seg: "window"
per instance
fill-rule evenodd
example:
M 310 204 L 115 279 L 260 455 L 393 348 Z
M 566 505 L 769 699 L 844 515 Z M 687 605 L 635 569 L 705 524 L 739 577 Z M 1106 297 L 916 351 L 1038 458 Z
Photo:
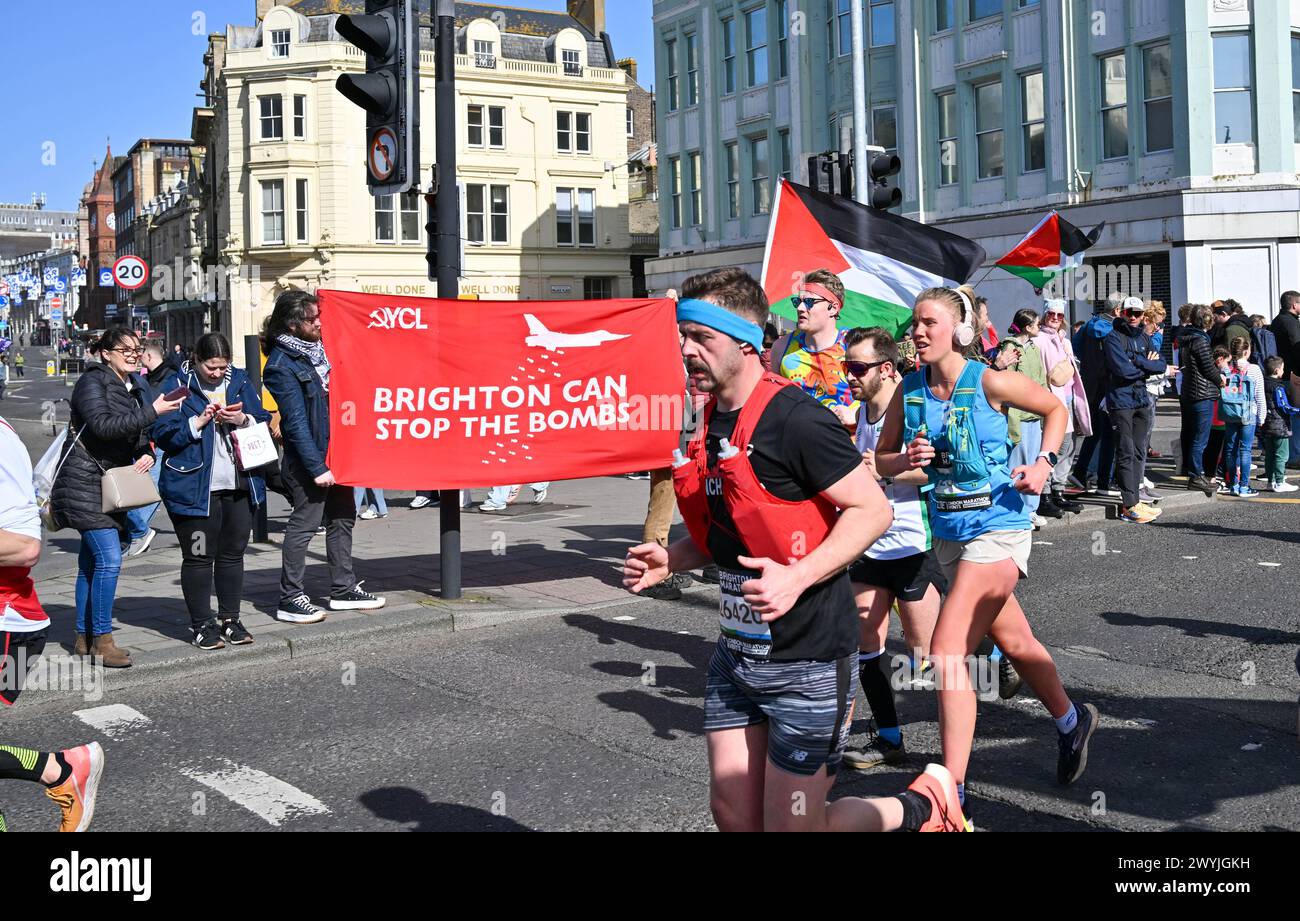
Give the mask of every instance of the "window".
M 284 180 L 272 180 L 261 182 L 262 214 L 262 244 L 281 244 L 285 243 L 284 230 Z
M 955 0 L 934 0 L 935 10 L 935 32 L 942 32 L 954 28 L 956 21 Z
M 635 132 L 634 127 L 634 111 L 630 106 L 626 110 L 626 137 L 634 137 Z
M 565 75 L 570 76 L 583 76 L 580 52 L 576 50 L 563 50 L 562 54 L 563 70 Z
M 282 99 L 279 95 L 259 97 L 260 113 L 260 140 L 282 140 L 283 134 Z
M 781 176 L 788 181 L 792 179 L 792 155 L 789 129 L 779 131 L 779 137 L 781 157 Z
M 1143 48 L 1143 87 L 1145 138 L 1145 153 L 1173 149 L 1173 106 L 1170 44 L 1165 43 Z
M 474 58 L 476 67 L 486 69 L 495 69 L 497 65 L 495 53 L 495 45 L 494 41 L 474 40 Z
M 680 229 L 682 225 L 682 179 L 680 158 L 673 157 L 669 161 L 669 171 L 671 220 L 670 225 L 671 229 Z
M 576 125 L 576 148 L 578 153 L 591 153 L 591 127 L 592 117 L 590 113 L 576 113 L 575 117 Z
M 395 239 L 395 234 L 393 196 L 389 194 L 376 196 L 374 200 L 375 212 L 375 242 L 380 243 L 392 243 Z
M 288 57 L 289 53 L 290 38 L 291 34 L 290 30 L 272 30 L 271 34 L 272 50 L 272 58 L 283 58 Z
M 844 56 L 851 54 L 852 48 L 851 9 L 851 0 L 837 0 L 836 15 L 836 32 L 838 36 L 838 56 Z
M 1127 81 L 1125 56 L 1123 52 L 1101 58 L 1102 150 L 1103 160 L 1128 157 Z
M 740 218 L 741 206 L 740 173 L 739 166 L 739 151 L 737 142 L 733 142 L 725 144 L 725 150 L 727 177 L 728 209 L 728 219 L 733 220 Z
M 686 106 L 694 106 L 699 104 L 698 60 L 696 35 L 686 35 L 686 64 L 687 68 L 686 101 Z
M 767 137 L 750 138 L 752 211 L 754 215 L 769 214 L 771 205 L 770 167 Z
M 402 194 L 400 202 L 401 238 L 403 243 L 418 243 L 420 239 L 420 194 L 418 190 L 412 190 Z
M 1002 13 L 1002 0 L 969 0 L 968 6 L 969 20 L 973 21 L 998 15 Z
M 975 87 L 976 114 L 977 174 L 979 179 L 995 178 L 1004 175 L 1004 149 L 1002 83 L 996 82 Z
M 1300 145 L 1300 37 L 1293 35 L 1291 39 L 1291 65 L 1293 93 L 1292 97 L 1293 105 L 1294 142 Z
M 299 243 L 308 243 L 308 218 L 307 207 L 308 181 L 304 179 L 297 179 L 295 183 L 296 189 L 295 201 L 296 209 L 296 231 L 295 240 Z
M 870 31 L 872 47 L 889 46 L 895 44 L 895 34 L 894 3 L 890 0 L 870 0 Z
M 748 87 L 766 84 L 768 79 L 767 34 L 766 5 L 747 11 L 743 14 L 745 23 L 747 50 L 746 56 Z
M 888 153 L 893 154 L 897 152 L 896 126 L 896 108 L 892 106 L 876 108 L 872 110 L 872 137 L 874 145 L 885 149 Z
M 306 115 L 307 97 L 304 95 L 294 95 L 294 135 L 295 139 L 306 140 Z
M 691 209 L 691 221 L 694 226 L 703 224 L 702 215 L 701 167 L 701 156 L 699 152 L 691 152 L 688 156 Z
M 1039 6 L 1040 0 L 1019 0 L 1018 5 L 1020 9 Z
M 504 185 L 492 185 L 491 190 L 491 239 L 494 244 L 509 244 L 509 187 Z
M 484 147 L 484 107 L 480 105 L 469 105 L 467 109 L 467 144 L 471 147 L 480 148 Z
M 557 112 L 557 151 L 567 153 L 572 152 L 572 112 Z
M 730 17 L 721 21 L 722 35 L 724 82 L 724 94 L 730 94 L 736 92 L 736 43 L 735 20 Z
M 1221 33 L 1213 35 L 1215 138 L 1216 144 L 1251 143 L 1253 139 L 1252 65 L 1249 33 Z
M 779 29 L 778 34 L 778 79 L 783 79 L 789 77 L 789 53 L 788 49 L 789 39 L 789 5 L 788 0 L 779 0 L 777 9 Z
M 1045 139 L 1043 77 L 1042 71 L 1021 75 L 1022 136 L 1022 172 L 1031 172 L 1045 169 Z
M 466 185 L 466 242 L 480 244 L 486 243 L 485 232 L 486 222 L 485 199 L 485 186 L 478 184 Z
M 584 300 L 612 299 L 613 295 L 613 278 L 595 278 L 589 277 L 584 279 Z
M 595 246 L 595 191 L 591 189 L 560 188 L 556 194 L 557 230 L 557 244 L 561 246 L 574 246 L 576 241 L 578 246 Z
M 667 40 L 665 44 L 665 55 L 667 63 L 667 78 L 668 112 L 675 112 L 678 107 L 678 95 L 679 81 L 676 56 L 676 40 Z

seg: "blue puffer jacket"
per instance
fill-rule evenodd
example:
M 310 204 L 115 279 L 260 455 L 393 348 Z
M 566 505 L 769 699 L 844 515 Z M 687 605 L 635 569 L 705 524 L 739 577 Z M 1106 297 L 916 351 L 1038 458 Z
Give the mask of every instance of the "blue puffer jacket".
M 328 395 L 309 359 L 276 345 L 270 351 L 263 372 L 263 385 L 277 403 L 281 418 L 281 432 L 283 437 L 285 460 L 297 462 L 315 479 L 328 471 L 325 459 L 330 435 Z
M 167 380 L 160 392 L 164 394 L 184 385 L 192 390 L 178 412 L 161 417 L 152 430 L 155 443 L 164 453 L 159 492 L 170 515 L 206 517 L 209 513 L 212 467 L 218 425 L 214 422 L 203 427 L 197 440 L 193 436 L 189 421 L 202 414 L 208 402 L 202 392 L 196 374 L 186 366 L 182 373 Z M 227 374 L 226 405 L 243 404 L 243 411 L 258 422 L 270 422 L 270 414 L 262 407 L 260 398 L 244 370 L 231 366 Z M 255 470 L 247 474 L 251 503 L 255 506 L 265 503 L 265 485 L 263 477 Z

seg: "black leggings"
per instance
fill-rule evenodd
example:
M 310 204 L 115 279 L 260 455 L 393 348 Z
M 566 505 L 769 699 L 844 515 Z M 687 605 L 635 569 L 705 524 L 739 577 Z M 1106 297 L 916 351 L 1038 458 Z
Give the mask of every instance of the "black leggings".
M 219 618 L 235 620 L 239 617 L 244 575 L 244 554 L 250 539 L 252 513 L 248 491 L 224 490 L 211 493 L 208 517 L 172 516 L 183 555 L 181 575 L 182 590 L 193 625 L 197 627 L 211 618 L 211 598 L 215 573 Z

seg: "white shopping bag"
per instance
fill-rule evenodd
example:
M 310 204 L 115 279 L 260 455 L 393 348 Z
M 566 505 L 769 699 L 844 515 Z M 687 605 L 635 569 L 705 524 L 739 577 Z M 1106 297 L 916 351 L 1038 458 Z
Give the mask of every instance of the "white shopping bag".
M 232 431 L 231 435 L 235 457 L 240 469 L 245 472 L 277 462 L 278 454 L 267 423 L 257 423 L 248 427 Z

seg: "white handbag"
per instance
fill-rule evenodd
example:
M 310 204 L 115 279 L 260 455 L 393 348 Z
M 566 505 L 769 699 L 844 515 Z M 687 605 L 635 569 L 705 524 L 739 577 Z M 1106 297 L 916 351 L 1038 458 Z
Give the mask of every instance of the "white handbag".
M 267 423 L 259 422 L 247 427 L 232 430 L 231 437 L 235 459 L 240 470 L 246 472 L 278 461 L 278 454 Z

